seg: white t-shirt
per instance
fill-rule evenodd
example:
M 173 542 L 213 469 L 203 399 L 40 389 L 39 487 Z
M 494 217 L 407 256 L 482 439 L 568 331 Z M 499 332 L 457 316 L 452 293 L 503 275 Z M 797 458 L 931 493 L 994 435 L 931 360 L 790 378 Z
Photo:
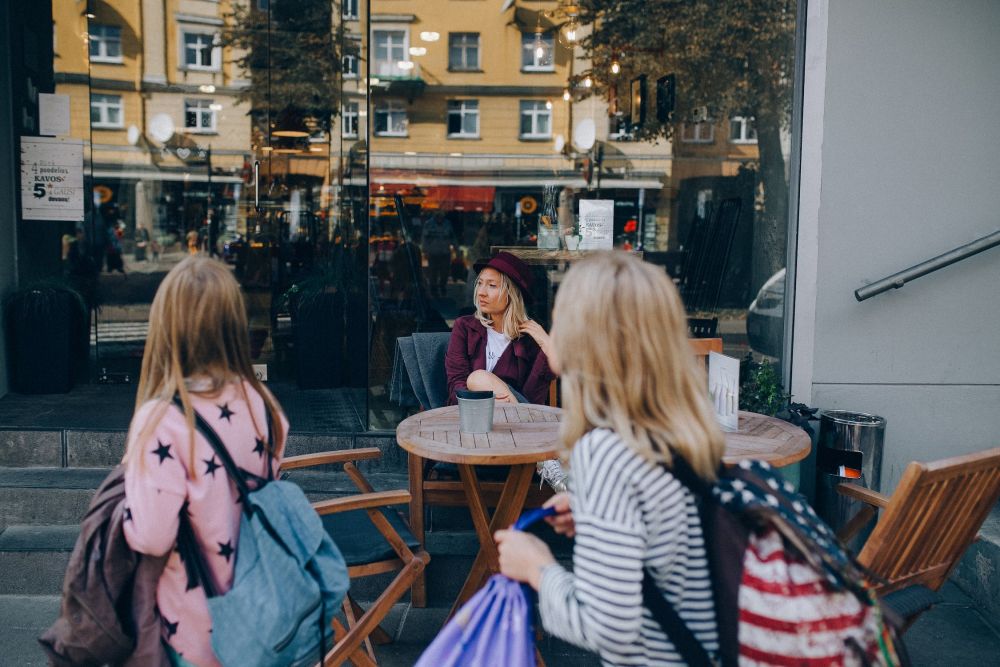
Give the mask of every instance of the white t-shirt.
M 500 357 L 508 347 L 511 341 L 505 334 L 498 332 L 491 327 L 487 327 L 486 370 L 492 372 L 496 365 Z

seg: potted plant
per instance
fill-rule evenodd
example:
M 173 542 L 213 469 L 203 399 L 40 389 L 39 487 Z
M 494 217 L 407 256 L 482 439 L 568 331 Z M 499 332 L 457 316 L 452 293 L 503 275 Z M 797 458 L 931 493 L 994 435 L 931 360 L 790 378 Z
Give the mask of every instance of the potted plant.
M 770 416 L 774 416 L 788 405 L 790 394 L 785 392 L 774 366 L 764 361 L 755 361 L 752 354 L 748 353 L 741 363 L 740 370 L 740 386 L 739 397 L 740 409 Z
M 28 394 L 64 393 L 71 390 L 78 370 L 87 363 L 88 345 L 88 307 L 80 293 L 65 283 L 57 281 L 46 281 L 33 284 L 13 292 L 4 303 L 7 328 L 9 380 L 12 391 Z

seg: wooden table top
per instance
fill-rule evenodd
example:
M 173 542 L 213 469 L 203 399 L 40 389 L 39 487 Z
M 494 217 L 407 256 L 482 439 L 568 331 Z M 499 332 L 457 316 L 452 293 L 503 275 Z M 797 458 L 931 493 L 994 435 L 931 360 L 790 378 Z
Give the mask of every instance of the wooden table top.
M 562 410 L 542 405 L 514 405 L 496 404 L 493 431 L 483 434 L 460 433 L 458 406 L 449 406 L 418 413 L 402 421 L 397 428 L 396 437 L 401 447 L 412 453 L 429 459 L 460 464 L 491 465 L 509 465 L 535 462 L 556 458 L 560 449 L 559 426 Z
M 486 465 L 506 465 L 534 462 L 556 458 L 562 446 L 558 436 L 562 410 L 540 405 L 499 405 L 495 407 L 494 430 L 486 434 L 460 433 L 458 406 L 449 406 L 419 413 L 402 421 L 397 428 L 397 441 L 406 451 L 432 460 L 463 464 Z M 783 420 L 755 413 L 739 411 L 739 431 L 725 433 L 726 451 L 723 462 L 733 465 L 744 459 L 764 460 L 776 467 L 786 466 L 806 458 L 811 448 L 811 440 L 805 431 Z
M 811 448 L 811 440 L 808 434 L 800 428 L 777 418 L 755 413 L 740 411 L 738 415 L 738 432 L 725 432 L 726 450 L 723 461 L 729 465 L 733 465 L 744 459 L 754 459 L 766 461 L 776 467 L 782 467 L 799 461 L 807 457 Z

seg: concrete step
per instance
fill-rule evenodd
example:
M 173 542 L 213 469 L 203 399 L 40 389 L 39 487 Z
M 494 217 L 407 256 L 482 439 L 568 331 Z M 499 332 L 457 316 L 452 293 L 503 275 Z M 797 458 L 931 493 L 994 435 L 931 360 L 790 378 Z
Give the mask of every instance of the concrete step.
M 1000 505 L 998 505 L 987 518 L 980 530 L 980 539 L 969 548 L 951 577 L 961 589 L 974 600 L 996 631 L 1000 633 Z

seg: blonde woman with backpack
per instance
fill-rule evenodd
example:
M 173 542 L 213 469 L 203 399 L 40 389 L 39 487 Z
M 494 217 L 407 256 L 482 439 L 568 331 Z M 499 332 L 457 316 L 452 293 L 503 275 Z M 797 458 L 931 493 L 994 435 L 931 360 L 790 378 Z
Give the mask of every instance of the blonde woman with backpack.
M 135 412 L 130 426 L 125 461 L 126 516 L 123 530 L 131 548 L 141 553 L 170 556 L 157 588 L 157 603 L 161 619 L 161 635 L 174 665 L 218 666 L 211 642 L 212 623 L 203 586 L 192 585 L 179 552 L 175 551 L 181 514 L 185 513 L 214 587 L 223 594 L 232 586 L 241 518 L 239 495 L 215 451 L 195 426 L 195 412 L 211 425 L 238 468 L 264 479 L 277 473 L 289 425 L 275 399 L 254 376 L 250 360 L 247 319 L 243 297 L 230 269 L 222 262 L 200 255 L 186 258 L 168 273 L 154 297 L 149 318 L 149 333 L 144 354 Z M 174 403 L 177 396 L 183 408 Z
M 552 329 L 553 369 L 560 374 L 564 409 L 562 439 L 569 450 L 570 492 L 554 496 L 548 503 L 560 513 L 548 519 L 556 531 L 575 538 L 572 573 L 558 565 L 544 542 L 526 532 L 498 531 L 501 572 L 538 590 L 541 623 L 550 634 L 599 654 L 604 665 L 682 665 L 686 664 L 643 602 L 642 584 L 645 570 L 707 651 L 718 649 L 716 620 L 705 545 L 695 496 L 661 465 L 680 455 L 703 480 L 714 481 L 724 450 L 724 437 L 715 424 L 703 377 L 688 346 L 685 312 L 678 293 L 663 270 L 622 252 L 605 252 L 576 263 L 567 274 L 556 298 Z

